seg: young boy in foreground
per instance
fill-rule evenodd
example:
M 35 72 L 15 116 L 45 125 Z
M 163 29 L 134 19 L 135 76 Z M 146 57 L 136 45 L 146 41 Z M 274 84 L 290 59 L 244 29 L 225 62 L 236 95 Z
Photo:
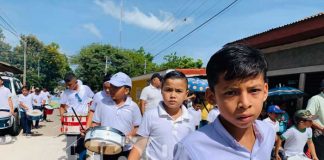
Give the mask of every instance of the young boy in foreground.
M 258 50 L 242 45 L 233 44 L 227 45 L 213 55 L 208 62 L 206 70 L 209 87 L 206 92 L 206 97 L 209 102 L 214 105 L 218 105 L 220 114 L 213 122 L 198 130 L 186 137 L 176 145 L 174 152 L 174 159 L 179 160 L 203 160 L 212 159 L 225 160 L 232 159 L 243 160 L 260 159 L 265 160 L 270 159 L 271 151 L 275 141 L 275 133 L 268 123 L 256 120 L 260 114 L 262 109 L 263 103 L 267 98 L 268 92 L 268 85 L 266 81 L 267 63 L 263 55 Z

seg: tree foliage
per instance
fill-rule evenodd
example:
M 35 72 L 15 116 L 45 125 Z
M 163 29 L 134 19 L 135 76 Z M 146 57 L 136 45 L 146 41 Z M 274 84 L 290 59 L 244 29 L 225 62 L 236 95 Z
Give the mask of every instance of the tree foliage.
M 203 64 L 202 60 L 200 59 L 199 59 L 195 61 L 193 58 L 185 56 L 180 57 L 175 54 L 177 53 L 172 53 L 169 55 L 165 55 L 163 59 L 167 62 L 161 64 L 160 66 L 161 70 L 169 69 L 174 68 L 172 69 L 179 68 L 201 68 Z

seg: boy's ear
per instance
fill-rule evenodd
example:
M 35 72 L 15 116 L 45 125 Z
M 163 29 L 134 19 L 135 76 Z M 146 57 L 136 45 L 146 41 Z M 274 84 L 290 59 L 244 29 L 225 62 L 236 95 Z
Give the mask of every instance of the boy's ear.
M 265 83 L 264 88 L 264 93 L 265 93 L 263 101 L 265 102 L 267 99 L 268 95 L 268 91 L 269 87 L 268 89 L 268 83 Z
M 216 105 L 217 103 L 215 96 L 215 93 L 210 90 L 212 89 L 208 88 L 207 88 L 205 93 L 205 97 L 208 102 L 209 103 L 213 105 Z

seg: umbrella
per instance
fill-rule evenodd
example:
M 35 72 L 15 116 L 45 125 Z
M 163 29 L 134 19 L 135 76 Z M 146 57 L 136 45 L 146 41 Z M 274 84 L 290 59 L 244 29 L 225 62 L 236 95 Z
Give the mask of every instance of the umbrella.
M 208 83 L 206 79 L 194 78 L 188 78 L 188 87 L 189 91 L 196 92 L 205 92 L 206 90 L 207 87 L 208 89 Z
M 284 100 L 300 98 L 303 96 L 304 96 L 304 92 L 298 89 L 291 87 L 278 87 L 270 89 L 268 93 L 269 99 L 271 99 L 276 100 L 274 99 L 280 100 Z

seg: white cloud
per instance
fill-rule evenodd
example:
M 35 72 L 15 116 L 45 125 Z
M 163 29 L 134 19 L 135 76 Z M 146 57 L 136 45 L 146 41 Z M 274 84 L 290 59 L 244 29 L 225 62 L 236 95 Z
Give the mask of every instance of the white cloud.
M 84 28 L 97 37 L 101 39 L 102 37 L 102 35 L 97 27 L 92 23 L 86 23 L 88 24 L 84 24 L 83 27 Z
M 170 31 L 170 30 L 183 25 L 188 24 L 192 22 L 192 18 L 187 18 L 185 23 L 183 19 L 176 19 L 173 15 L 173 14 L 168 12 L 160 11 L 160 16 L 158 17 L 151 13 L 146 14 L 141 11 L 136 7 L 134 7 L 133 10 L 123 10 L 122 20 L 127 23 L 136 25 L 140 27 L 152 30 L 159 31 Z M 95 4 L 96 4 L 103 9 L 104 13 L 105 13 L 117 19 L 121 18 L 120 17 L 120 7 L 115 5 L 113 1 L 107 0 L 106 1 L 102 0 L 95 0 Z

